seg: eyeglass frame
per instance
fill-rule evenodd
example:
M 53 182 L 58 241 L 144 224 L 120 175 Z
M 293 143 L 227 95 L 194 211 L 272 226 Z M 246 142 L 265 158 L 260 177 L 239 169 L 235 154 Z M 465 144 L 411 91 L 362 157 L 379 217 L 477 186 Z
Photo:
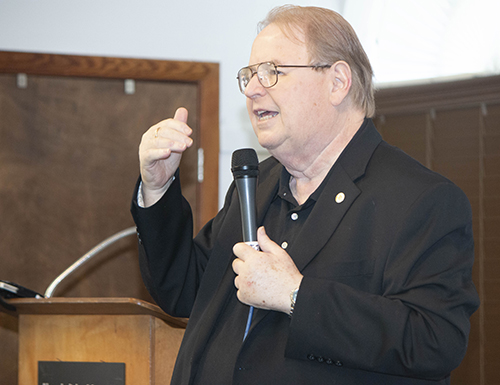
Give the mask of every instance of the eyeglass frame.
M 241 93 L 244 94 L 247 87 L 254 75 L 258 74 L 258 70 L 261 65 L 264 64 L 272 65 L 276 72 L 275 77 L 276 79 L 274 83 L 268 86 L 263 85 L 259 76 L 257 78 L 260 84 L 265 88 L 270 88 L 275 86 L 278 82 L 278 73 L 277 68 L 311 68 L 315 69 L 322 68 L 329 68 L 333 65 L 278 65 L 271 61 L 266 62 L 261 62 L 250 66 L 242 67 L 238 72 L 237 78 L 239 87 Z M 240 79 L 240 72 L 246 69 L 248 69 L 251 71 L 251 75 L 244 89 L 242 87 L 242 83 Z M 251 67 L 256 67 L 256 70 L 255 70 Z

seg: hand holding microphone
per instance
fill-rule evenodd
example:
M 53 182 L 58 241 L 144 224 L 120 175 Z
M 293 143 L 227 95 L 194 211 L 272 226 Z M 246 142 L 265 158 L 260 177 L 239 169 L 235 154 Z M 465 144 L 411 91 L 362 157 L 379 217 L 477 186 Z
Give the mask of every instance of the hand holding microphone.
M 290 292 L 299 287 L 303 277 L 289 254 L 267 236 L 264 227 L 260 227 L 257 232 L 257 238 L 261 251 L 257 251 L 243 243 L 237 243 L 232 249 L 237 258 L 233 262 L 233 270 L 237 276 L 235 280 L 235 285 L 238 290 L 237 295 L 240 301 L 251 306 L 264 309 L 279 311 L 290 314 Z
M 233 262 L 233 270 L 237 276 L 235 280 L 235 285 L 238 290 L 237 295 L 239 300 L 248 305 L 264 309 L 281 311 L 288 314 L 290 310 L 290 292 L 299 286 L 303 277 L 288 253 L 268 237 L 262 226 L 257 232 L 256 221 L 256 209 L 255 200 L 258 171 L 258 162 L 256 153 L 252 148 L 234 151 L 232 161 L 232 169 L 239 197 L 240 203 L 243 237 L 244 243 L 238 243 L 233 247 L 233 251 L 237 258 Z M 251 320 L 251 310 L 249 318 Z
M 177 108 L 173 119 L 166 119 L 152 126 L 143 135 L 139 148 L 140 170 L 141 174 L 144 202 L 146 207 L 150 206 L 160 199 L 167 189 L 172 177 L 179 166 L 183 152 L 192 145 L 193 141 L 190 137 L 192 130 L 187 124 L 188 112 L 185 108 Z

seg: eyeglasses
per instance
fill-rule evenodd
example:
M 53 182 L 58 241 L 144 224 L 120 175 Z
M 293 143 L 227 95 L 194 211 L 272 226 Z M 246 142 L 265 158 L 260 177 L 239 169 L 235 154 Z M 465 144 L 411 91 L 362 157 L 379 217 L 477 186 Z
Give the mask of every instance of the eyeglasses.
M 247 86 L 256 73 L 257 77 L 261 85 L 266 88 L 270 88 L 277 84 L 279 72 L 277 68 L 330 68 L 332 65 L 277 65 L 272 62 L 264 62 L 239 69 L 237 77 L 240 90 L 244 95 Z

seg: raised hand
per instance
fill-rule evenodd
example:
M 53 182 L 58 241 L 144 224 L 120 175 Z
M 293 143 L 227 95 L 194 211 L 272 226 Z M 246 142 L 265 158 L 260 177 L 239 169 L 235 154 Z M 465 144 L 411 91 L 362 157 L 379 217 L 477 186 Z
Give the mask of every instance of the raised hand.
M 193 141 L 190 137 L 192 130 L 187 124 L 188 111 L 182 107 L 177 109 L 173 118 L 164 120 L 152 126 L 143 134 L 139 149 L 140 170 L 143 185 L 142 189 L 145 207 L 150 206 L 158 201 L 163 195 L 171 183 L 171 179 L 175 172 L 179 166 L 183 152 L 192 145 Z

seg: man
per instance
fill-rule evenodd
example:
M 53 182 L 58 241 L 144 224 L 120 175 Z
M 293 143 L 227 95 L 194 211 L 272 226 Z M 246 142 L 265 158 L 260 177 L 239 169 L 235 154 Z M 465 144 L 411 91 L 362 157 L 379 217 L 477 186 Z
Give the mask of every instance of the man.
M 172 384 L 449 384 L 449 373 L 461 362 L 467 347 L 470 315 L 478 308 L 478 297 L 471 279 L 473 248 L 470 204 L 464 194 L 448 180 L 432 172 L 381 139 L 369 117 L 374 114 L 371 66 L 351 26 L 335 12 L 320 8 L 284 6 L 270 12 L 251 50 L 250 66 L 238 71 L 240 90 L 245 94 L 250 118 L 260 144 L 273 155 L 261 164 L 257 196 L 259 252 L 241 242 L 241 224 L 237 193 L 233 185 L 229 188 L 223 209 L 193 240 L 190 206 L 183 200 L 176 174 L 183 151 L 192 144 L 186 109 L 178 109 L 173 119 L 160 122 L 145 133 L 140 146 L 141 182 L 135 193 L 143 202 L 133 202 L 132 209 L 140 237 L 140 262 L 145 283 L 158 304 L 169 314 L 190 318 L 176 364 Z M 256 308 L 248 335 L 244 337 L 249 305 Z

